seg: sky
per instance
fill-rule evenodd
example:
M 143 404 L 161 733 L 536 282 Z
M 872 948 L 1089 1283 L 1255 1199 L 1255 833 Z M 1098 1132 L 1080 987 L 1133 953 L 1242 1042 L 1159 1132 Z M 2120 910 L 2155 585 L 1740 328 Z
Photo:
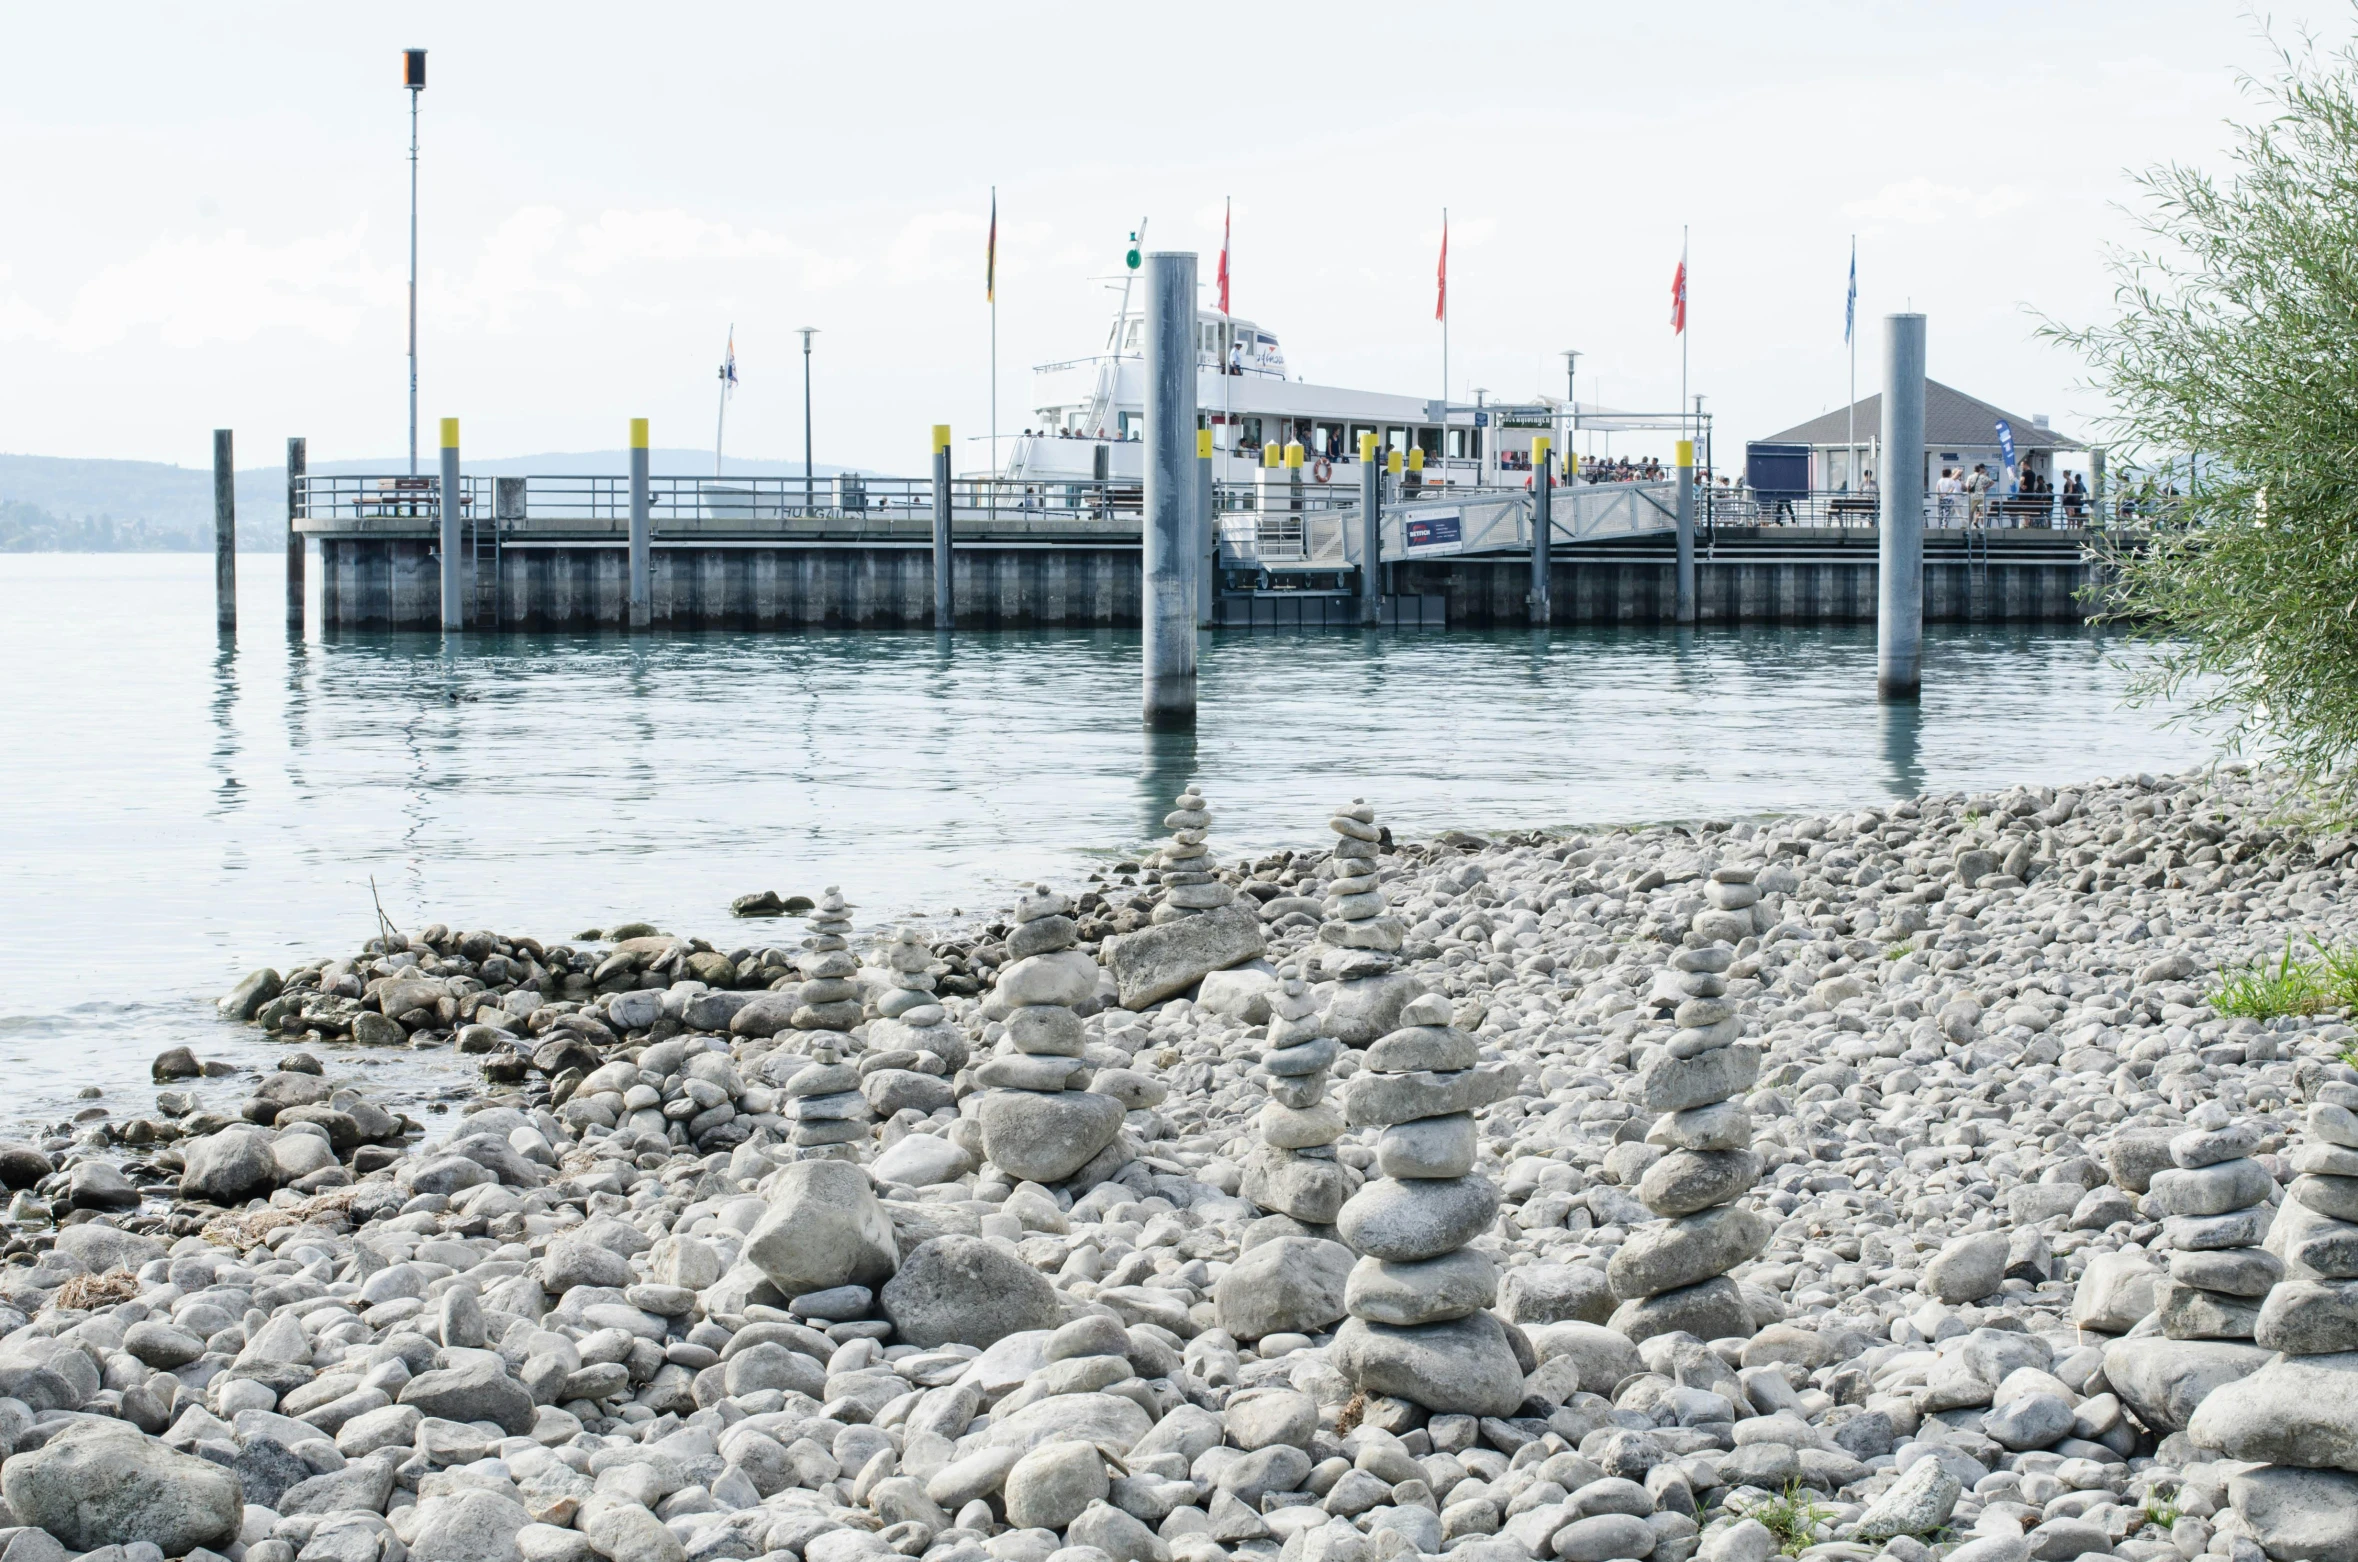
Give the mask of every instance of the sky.
M 994 185 L 999 207 L 996 416 L 1004 434 L 1030 418 L 1030 367 L 1099 349 L 1128 232 L 1145 219 L 1147 247 L 1197 250 L 1208 283 L 1233 203 L 1233 309 L 1279 336 L 1295 371 L 1316 382 L 1430 396 L 1442 379 L 1433 282 L 1444 206 L 1451 236 L 1450 393 L 1512 399 L 1564 389 L 1564 349 L 1579 349 L 1580 399 L 1647 411 L 1673 407 L 1683 380 L 1668 304 L 1683 241 L 1691 264 L 1687 378 L 1726 441 L 1761 437 L 1847 400 L 1843 300 L 1853 234 L 1859 273 L 1858 392 L 1875 390 L 1886 312 L 1926 313 L 1932 377 L 2076 433 L 2103 408 L 2079 364 L 2034 336 L 2040 314 L 2083 322 L 2109 307 L 2104 245 L 2128 237 L 2129 170 L 2171 161 L 2223 168 L 2228 119 L 2252 114 L 2236 72 L 2266 70 L 2269 46 L 2237 4 L 2147 0 L 1783 3 L 1284 6 L 1228 12 L 1126 6 L 450 4 L 13 7 L 0 67 L 0 147 L 9 215 L 0 244 L 0 450 L 208 464 L 213 427 L 237 429 L 243 465 L 303 434 L 315 463 L 405 452 L 409 106 L 398 51 L 430 49 L 420 120 L 419 418 L 429 461 L 436 417 L 459 416 L 464 450 L 490 456 L 612 448 L 646 415 L 661 446 L 711 446 L 719 362 L 733 328 L 741 384 L 727 411 L 731 454 L 799 459 L 804 438 L 800 326 L 814 326 L 811 414 L 819 462 L 919 472 L 932 423 L 952 423 L 962 466 L 981 465 L 994 397 L 983 247 Z M 2317 4 L 2272 23 L 2346 37 L 2353 13 Z

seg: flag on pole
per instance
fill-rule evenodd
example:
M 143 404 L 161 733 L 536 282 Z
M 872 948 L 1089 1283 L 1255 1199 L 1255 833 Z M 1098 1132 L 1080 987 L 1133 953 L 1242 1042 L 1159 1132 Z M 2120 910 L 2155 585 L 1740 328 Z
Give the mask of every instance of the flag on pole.
M 1437 298 L 1435 318 L 1438 322 L 1447 320 L 1448 287 L 1447 276 L 1448 226 L 1445 211 L 1437 271 Z
M 1855 327 L 1855 311 L 1858 294 L 1856 272 L 1856 248 L 1854 235 L 1850 263 L 1845 322 L 1845 343 L 1852 341 Z
M 1224 316 L 1230 313 L 1230 279 L 1229 258 L 1231 223 L 1231 216 L 1228 203 L 1224 203 L 1223 242 L 1219 257 L 1217 276 L 1219 310 Z
M 1687 257 L 1682 247 L 1682 254 L 1675 273 L 1672 291 L 1672 303 L 1671 322 L 1675 334 L 1683 334 L 1686 328 L 1687 304 Z
M 738 382 L 738 377 L 734 353 L 732 324 L 729 331 L 724 361 L 720 372 L 724 398 L 734 389 Z
M 995 303 L 996 227 L 996 194 L 994 186 L 992 192 L 986 255 L 986 302 Z

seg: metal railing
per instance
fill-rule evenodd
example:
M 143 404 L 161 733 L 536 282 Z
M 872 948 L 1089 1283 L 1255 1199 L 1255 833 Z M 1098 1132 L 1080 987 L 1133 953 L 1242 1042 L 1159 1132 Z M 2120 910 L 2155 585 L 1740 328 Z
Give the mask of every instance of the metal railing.
M 1881 501 L 1879 495 L 1835 490 L 1761 493 L 1750 488 L 1697 485 L 1699 511 L 1708 522 L 1733 526 L 1871 528 L 1877 524 Z M 2090 495 L 2050 492 L 2034 494 L 1926 494 L 1924 501 L 1924 524 L 1931 529 L 2041 529 L 2064 530 L 2101 528 L 2105 523 Z M 2130 509 L 2123 505 L 2122 519 L 2131 518 Z

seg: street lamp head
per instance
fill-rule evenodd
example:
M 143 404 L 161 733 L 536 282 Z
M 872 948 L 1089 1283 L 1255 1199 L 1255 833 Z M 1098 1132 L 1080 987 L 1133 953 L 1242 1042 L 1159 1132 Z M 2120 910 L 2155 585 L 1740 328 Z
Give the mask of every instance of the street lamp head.
M 426 50 L 421 48 L 403 50 L 404 72 L 403 85 L 414 92 L 423 90 L 426 84 Z
M 819 332 L 821 328 L 805 326 L 796 328 L 802 338 L 806 353 L 810 350 L 811 338 Z

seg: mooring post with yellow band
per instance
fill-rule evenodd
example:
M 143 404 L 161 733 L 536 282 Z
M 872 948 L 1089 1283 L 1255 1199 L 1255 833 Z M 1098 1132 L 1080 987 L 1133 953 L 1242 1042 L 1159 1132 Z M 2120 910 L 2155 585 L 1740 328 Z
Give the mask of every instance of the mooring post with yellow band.
M 1552 498 L 1551 439 L 1544 435 L 1533 438 L 1531 451 L 1533 518 L 1530 564 L 1529 621 L 1532 627 L 1545 628 L 1552 620 Z
M 949 425 L 932 425 L 931 446 L 933 491 L 932 530 L 934 577 L 934 629 L 946 633 L 954 627 L 954 571 L 951 454 L 951 429 Z
M 1381 505 L 1382 471 L 1377 449 L 1377 435 L 1363 432 L 1358 441 L 1360 484 L 1360 622 L 1362 627 L 1379 627 L 1381 615 Z
M 439 519 L 441 618 L 445 633 L 464 629 L 466 621 L 461 545 L 461 519 L 463 507 L 459 470 L 459 420 L 453 416 L 440 419 L 440 474 L 437 494 Z
M 1689 438 L 1676 441 L 1676 504 L 1677 556 L 1675 584 L 1675 620 L 1678 625 L 1691 626 L 1698 622 L 1697 586 L 1694 547 L 1694 462 L 1695 442 Z
M 1196 466 L 1200 522 L 1196 552 L 1198 557 L 1197 623 L 1199 630 L 1213 626 L 1216 583 L 1217 510 L 1213 431 L 1208 426 L 1198 429 Z
M 649 629 L 652 615 L 649 420 L 643 417 L 630 419 L 628 622 L 631 629 Z

